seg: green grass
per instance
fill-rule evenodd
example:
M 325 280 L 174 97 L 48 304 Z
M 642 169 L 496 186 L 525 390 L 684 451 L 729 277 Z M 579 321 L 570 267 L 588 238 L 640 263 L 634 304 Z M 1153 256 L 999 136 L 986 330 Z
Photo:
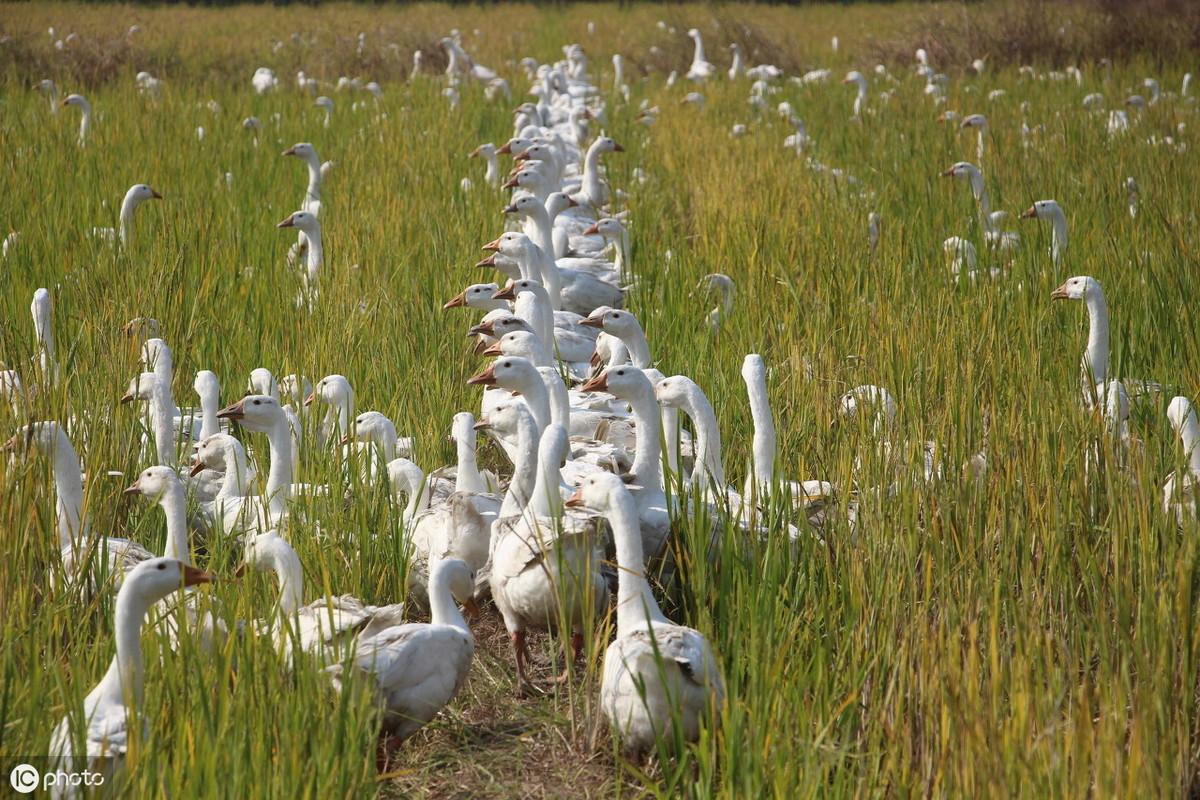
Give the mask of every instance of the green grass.
M 1179 529 L 1158 511 L 1160 484 L 1183 458 L 1157 401 L 1135 408 L 1133 430 L 1147 445 L 1132 482 L 1115 470 L 1085 477 L 1082 452 L 1100 427 L 1077 408 L 1077 373 L 1087 322 L 1078 304 L 1050 304 L 1049 292 L 1071 274 L 1095 275 L 1110 298 L 1115 374 L 1156 379 L 1193 396 L 1200 359 L 1193 308 L 1199 174 L 1195 107 L 1169 98 L 1149 110 L 1133 135 L 1113 142 L 1079 101 L 1094 90 L 1114 103 L 1152 74 L 1174 92 L 1188 64 L 1156 66 L 1118 62 L 1111 77 L 1084 63 L 1085 85 L 1020 78 L 1013 67 L 966 79 L 953 63 L 948 109 L 987 112 L 995 139 L 984 167 L 994 206 L 1017 212 L 1038 199 L 1056 197 L 1067 211 L 1072 242 L 1063 267 L 1050 264 L 1048 227 L 1012 221 L 1024 239 L 1006 280 L 970 286 L 952 282 L 940 246 L 950 234 L 981 238 L 967 187 L 936 175 L 976 151 L 974 137 L 941 124 L 908 63 L 894 65 L 896 96 L 859 123 L 850 123 L 851 88 L 779 86 L 815 137 L 814 157 L 856 175 L 871 198 L 812 171 L 780 145 L 790 130 L 777 116 L 751 113 L 746 84 L 705 86 L 705 109 L 682 108 L 660 71 L 634 84 L 631 106 L 608 97 L 609 131 L 628 151 L 608 159 L 611 185 L 629 193 L 637 288 L 630 298 L 664 374 L 687 373 L 709 393 L 720 420 L 729 475 L 739 485 L 749 456 L 750 415 L 738 369 L 749 351 L 767 359 L 784 474 L 850 486 L 880 483 L 882 470 L 851 475 L 868 429 L 830 429 L 839 396 L 854 384 L 880 383 L 896 394 L 905 438 L 940 442 L 948 478 L 935 486 L 911 487 L 864 513 L 858 531 L 827 530 L 826 544 L 723 541 L 719 563 L 692 562 L 685 621 L 709 635 L 724 667 L 729 697 L 719 728 L 676 761 L 640 771 L 617 760 L 596 708 L 601 641 L 590 644 L 588 672 L 571 687 L 541 700 L 515 701 L 508 643 L 493 613 L 477 627 L 477 661 L 463 695 L 400 754 L 399 774 L 377 783 L 369 705 L 356 692 L 337 698 L 314 667 L 289 671 L 267 643 L 246 639 L 213 656 L 192 647 L 148 661 L 146 711 L 151 727 L 129 774 L 136 795 L 211 796 L 715 796 L 1180 796 L 1193 790 L 1198 763 L 1195 526 Z M 417 462 L 430 469 L 454 458 L 446 437 L 454 410 L 477 408 L 478 394 L 464 382 L 481 364 L 466 348 L 467 314 L 440 311 L 441 303 L 478 278 L 479 246 L 500 232 L 503 196 L 482 187 L 482 168 L 465 153 L 509 135 L 509 111 L 467 86 L 459 112 L 448 113 L 437 77 L 403 84 L 412 51 L 457 26 L 480 62 L 500 69 L 521 92 L 518 57 L 554 58 L 568 41 L 583 42 L 599 85 L 610 86 L 612 51 L 651 63 L 650 44 L 686 67 L 685 27 L 702 27 L 712 61 L 726 63 L 712 11 L 700 7 L 454 8 L 162 9 L 36 5 L 0 5 L 0 25 L 45 73 L 6 56 L 0 95 L 1 223 L 22 236 L 0 272 L 0 356 L 24 373 L 33 347 L 28 301 L 39 285 L 53 292 L 63 387 L 34 401 L 33 417 L 90 417 L 88 508 L 94 526 L 162 548 L 161 511 L 119 497 L 127 481 L 102 477 L 106 468 L 132 475 L 145 464 L 134 412 L 116 402 L 139 367 L 118 326 L 135 315 L 158 317 L 176 356 L 176 400 L 190 406 L 194 370 L 215 370 L 232 400 L 253 367 L 351 378 L 360 410 L 381 409 L 417 441 Z M 52 479 L 45 462 L 15 460 L 0 469 L 0 754 L 41 755 L 56 721 L 93 686 L 112 656 L 110 599 L 81 600 L 49 587 L 55 563 Z M 381 495 L 356 486 L 356 503 L 314 502 L 294 537 L 309 589 L 390 602 L 402 595 L 397 516 Z M 872 68 L 871 44 L 908 24 L 913 7 L 762 9 L 755 34 L 794 67 Z M 279 151 L 305 140 L 338 164 L 322 192 L 326 258 L 320 307 L 311 317 L 292 309 L 297 282 L 282 260 L 293 235 L 273 228 L 302 198 L 305 170 Z M 328 81 L 344 73 L 382 81 L 386 95 L 379 109 L 339 93 L 332 128 L 291 85 L 297 67 Z M 87 237 L 91 226 L 112 225 L 126 187 L 149 182 L 167 198 L 139 210 L 134 245 L 119 254 Z M 92 142 L 78 149 L 71 109 L 52 119 L 32 82 L 54 76 L 65 93 L 83 85 L 97 112 Z M 136 20 L 144 31 L 106 67 L 92 55 L 55 56 L 45 27 L 111 41 Z M 273 598 L 271 581 L 258 576 L 212 588 L 229 619 L 264 616 Z M 715 337 L 703 322 L 715 299 L 692 294 L 698 279 L 719 270 L 738 282 L 735 313 Z M 991 475 L 981 487 L 960 481 L 957 466 L 980 447 L 989 415 Z M 344 484 L 338 464 L 307 442 L 304 480 Z M 285 90 L 257 98 L 248 81 L 256 65 L 274 65 Z M 159 105 L 134 93 L 133 74 L 145 67 L 167 82 Z M 213 542 L 201 564 L 231 576 L 237 548 Z M 1142 214 L 1129 219 L 1122 182 L 1130 174 L 1142 187 Z M 663 108 L 652 130 L 632 123 L 641 98 Z M 884 218 L 878 252 L 867 251 L 869 211 Z M 548 675 L 561 650 L 538 641 L 538 667 Z M 1152 134 L 1188 144 L 1183 156 L 1145 142 Z M 684 522 L 684 549 L 696 554 L 702 525 Z M 252 113 L 265 122 L 259 145 L 239 124 Z M 750 19 L 743 7 L 721 7 L 720 20 Z M 23 422 L 0 409 L 0 437 Z M 368 53 L 354 54 L 357 31 L 368 30 Z M 313 46 L 291 44 L 294 30 L 318 37 Z M 745 139 L 728 138 L 733 122 L 751 125 Z M 674 38 L 653 25 L 660 17 L 681 30 Z M 1021 121 L 1040 130 L 1022 147 Z

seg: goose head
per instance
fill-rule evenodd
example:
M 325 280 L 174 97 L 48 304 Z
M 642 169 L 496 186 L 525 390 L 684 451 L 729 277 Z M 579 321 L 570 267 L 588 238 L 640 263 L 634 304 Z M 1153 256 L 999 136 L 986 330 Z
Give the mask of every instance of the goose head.
M 283 151 L 281 155 L 297 157 L 309 161 L 318 161 L 319 159 L 316 150 L 312 144 L 306 142 L 302 142 L 294 145 Z
M 584 235 L 599 235 L 608 240 L 619 240 L 624 234 L 624 227 L 620 221 L 614 218 L 606 218 L 598 221 L 584 230 Z
M 654 398 L 653 386 L 644 371 L 635 367 L 623 365 L 606 369 L 599 375 L 587 381 L 579 389 L 584 392 L 603 391 L 630 403 L 645 397 Z
M 125 574 L 120 591 L 121 596 L 136 596 L 149 604 L 167 597 L 183 587 L 193 586 L 215 581 L 213 575 L 172 558 L 160 557 L 144 561 Z
M 1059 216 L 1065 216 L 1064 212 L 1055 200 L 1041 200 L 1035 202 L 1026 210 L 1021 213 L 1020 217 L 1023 219 L 1030 219 L 1034 218 L 1043 220 L 1050 219 Z
M 70 106 L 77 107 L 86 112 L 90 112 L 91 108 L 89 101 L 83 96 L 79 94 L 70 94 L 62 101 L 62 105 L 66 107 Z
M 467 564 L 459 559 L 438 559 L 431 564 L 429 581 L 430 585 L 447 585 L 455 601 L 471 610 L 474 605 L 474 592 L 475 586 L 474 575 Z
M 532 164 L 526 164 L 502 184 L 502 188 L 510 189 L 518 188 L 535 191 L 544 187 L 546 179 L 542 172 Z
M 533 279 L 522 279 L 508 282 L 504 288 L 494 293 L 492 300 L 502 300 L 515 301 L 519 294 L 526 293 L 532 294 L 540 301 L 549 303 L 549 294 L 541 282 Z
M 494 295 L 500 290 L 496 283 L 482 283 L 469 285 L 461 292 L 443 305 L 443 309 L 450 309 L 464 306 L 478 309 L 491 310 L 496 307 Z
M 686 35 L 694 40 L 698 40 L 701 38 L 701 34 L 699 30 L 695 28 L 689 28 Z
M 309 235 L 320 230 L 320 224 L 316 216 L 306 211 L 295 211 L 275 226 L 278 228 L 297 228 Z
M 19 428 L 17 433 L 0 445 L 0 450 L 11 452 L 22 452 L 34 449 L 45 454 L 54 454 L 61 441 L 69 442 L 64 429 L 55 421 L 40 421 L 30 423 Z
M 512 392 L 526 392 L 531 386 L 542 386 L 541 378 L 535 366 L 528 359 L 517 356 L 505 356 L 497 359 L 484 370 L 468 379 L 468 385 L 499 386 Z
M 607 307 L 600 307 L 595 310 L 580 323 L 585 326 L 599 329 L 605 332 L 623 339 L 640 333 L 642 329 L 640 324 L 636 317 L 629 311 Z
M 843 78 L 842 83 L 847 85 L 852 84 L 856 85 L 860 91 L 866 90 L 867 80 L 863 73 L 856 70 L 854 70 L 847 73 L 845 77 Z
M 160 338 L 162 330 L 158 320 L 150 317 L 135 317 L 122 325 L 120 330 L 123 335 L 136 341 L 143 345 L 149 338 Z
M 968 179 L 974 181 L 977 175 L 982 177 L 982 174 L 977 167 L 969 162 L 959 161 L 939 174 L 943 177 L 951 177 L 959 179 Z
M 545 353 L 544 345 L 534 332 L 523 330 L 515 330 L 504 334 L 493 344 L 480 354 L 487 356 L 518 356 L 532 360 L 538 355 Z
M 121 397 L 120 402 L 126 404 L 135 401 L 149 401 L 153 396 L 153 391 L 157 383 L 157 375 L 152 372 L 144 372 L 132 379 L 125 394 Z
M 176 487 L 182 488 L 182 484 L 178 475 L 171 467 L 158 465 L 150 467 L 144 470 L 132 484 L 123 491 L 123 495 L 140 495 L 150 500 L 155 501 Z
M 1068 279 L 1051 293 L 1051 299 L 1056 300 L 1066 299 L 1075 300 L 1087 300 L 1097 296 L 1102 296 L 1102 291 L 1098 282 L 1090 276 L 1075 276 Z
M 503 437 L 511 437 L 517 434 L 522 420 L 532 423 L 531 412 L 526 404 L 518 400 L 514 400 L 499 404 L 488 411 L 484 418 L 474 424 L 474 431 L 491 431 Z
M 191 472 L 193 476 L 206 469 L 215 469 L 219 471 L 224 471 L 226 463 L 226 452 L 230 449 L 242 449 L 241 443 L 233 436 L 223 433 L 217 433 L 204 438 L 196 446 Z
M 964 129 L 971 128 L 982 130 L 988 128 L 988 122 L 986 116 L 982 114 L 971 114 L 964 118 L 961 123 L 960 128 Z
M 511 258 L 520 259 L 528 254 L 533 241 L 524 233 L 510 231 L 503 234 L 488 244 L 484 245 L 483 249 L 497 252 L 502 255 Z
M 252 370 L 250 374 L 247 387 L 247 391 L 252 394 L 260 394 L 269 395 L 278 399 L 280 395 L 278 385 L 272 372 L 266 368 L 260 367 Z
M 455 414 L 452 421 L 451 432 L 449 437 L 452 441 L 473 444 L 476 438 L 476 421 L 474 417 L 470 412 L 463 411 Z
M 319 96 L 314 102 L 314 106 L 323 109 L 327 114 L 332 113 L 334 105 L 332 99 L 327 96 Z
M 559 214 L 569 208 L 578 206 L 578 203 L 567 194 L 561 191 L 549 194 L 546 199 L 545 208 L 552 220 Z
M 684 408 L 687 404 L 690 393 L 695 384 L 687 377 L 680 375 L 666 377 L 654 385 L 655 396 L 659 404 L 667 407 L 678 408 Z
M 255 569 L 261 571 L 270 571 L 275 570 L 277 565 L 291 558 L 295 558 L 295 552 L 287 542 L 274 530 L 268 530 L 248 537 L 244 540 L 242 562 L 235 574 L 239 577 L 243 576 L 247 569 Z
M 546 210 L 545 205 L 534 196 L 530 195 L 526 195 L 514 201 L 503 209 L 503 213 L 510 214 L 517 214 L 524 217 Z
M 331 374 L 319 380 L 312 392 L 305 398 L 304 405 L 308 406 L 319 400 L 330 405 L 340 406 L 347 403 L 352 399 L 354 394 L 349 380 L 341 374 Z
M 490 159 L 495 157 L 497 153 L 497 149 L 495 145 L 490 143 L 481 144 L 469 153 L 468 157 L 473 158 L 482 157 L 480 158 Z
M 486 320 L 468 330 L 468 336 L 482 335 L 498 339 L 511 332 L 518 331 L 533 332 L 532 327 L 523 319 L 510 314 L 504 314 Z M 476 354 L 482 354 L 483 348 L 476 349 Z
M 499 154 L 507 154 L 515 156 L 520 155 L 529 147 L 536 143 L 533 139 L 522 137 L 512 137 L 496 151 Z M 521 108 L 528 106 L 529 111 L 521 113 L 536 113 L 536 108 L 531 104 L 524 104 Z
M 312 392 L 312 385 L 308 378 L 301 375 L 294 374 L 290 374 L 280 379 L 278 383 L 278 392 L 284 396 L 288 397 L 293 403 L 302 403 L 307 396 Z
M 163 196 L 157 191 L 148 185 L 144 184 L 135 184 L 129 188 L 123 200 L 123 204 L 132 207 L 139 205 L 144 202 L 154 199 L 162 199 Z
M 219 411 L 217 415 L 219 419 L 230 419 L 250 431 L 260 433 L 272 432 L 280 422 L 286 423 L 286 417 L 277 399 L 268 395 L 248 395 L 237 402 Z
M 631 487 L 627 486 L 620 476 L 610 472 L 591 473 L 579 483 L 574 492 L 564 503 L 570 508 L 591 510 L 603 514 L 615 508 L 620 497 L 627 495 Z
M 359 414 L 355 419 L 355 424 L 351 433 L 346 435 L 343 439 L 342 444 L 347 444 L 353 439 L 368 442 L 377 442 L 396 437 L 396 432 L 394 424 L 384 413 L 376 411 L 367 411 Z
M 895 401 L 890 392 L 883 387 L 871 385 L 861 385 L 850 390 L 839 399 L 839 412 L 841 417 L 845 419 L 852 419 L 869 410 L 875 410 L 876 425 L 881 421 L 889 425 L 896 415 L 896 406 Z
M 514 158 L 514 162 L 553 162 L 557 159 L 557 155 L 553 147 L 547 143 L 538 143 L 530 146 Z
M 216 374 L 209 370 L 201 370 L 196 373 L 193 384 L 193 388 L 196 394 L 202 398 L 219 398 L 220 384 Z
M 589 149 L 594 152 L 601 153 L 624 152 L 624 147 L 610 137 L 602 136 L 595 141 Z

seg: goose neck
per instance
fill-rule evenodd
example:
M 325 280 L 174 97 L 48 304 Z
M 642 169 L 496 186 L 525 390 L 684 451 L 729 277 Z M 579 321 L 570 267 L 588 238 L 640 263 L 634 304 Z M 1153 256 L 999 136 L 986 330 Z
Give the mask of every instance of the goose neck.
M 158 499 L 158 503 L 163 510 L 166 520 L 167 537 L 163 555 L 180 561 L 188 565 L 192 564 L 189 554 L 186 497 L 182 482 L 172 481 Z
M 646 626 L 647 621 L 667 622 L 655 599 L 644 574 L 645 565 L 640 522 L 636 503 L 628 491 L 615 491 L 610 495 L 607 517 L 612 528 L 619 568 L 617 606 L 617 620 L 618 636 L 623 636 Z
M 441 625 L 452 626 L 469 634 L 469 628 L 457 604 L 454 599 L 452 591 L 446 580 L 433 580 L 429 588 L 429 597 L 432 625 Z
M 1194 410 L 1189 409 L 1188 413 L 1180 432 L 1184 450 L 1187 455 L 1189 463 L 1189 470 L 1194 477 L 1200 477 L 1200 425 Z
M 721 442 L 719 428 L 713 407 L 703 392 L 697 385 L 690 385 L 687 390 L 685 410 L 691 418 L 696 428 L 697 448 L 692 477 L 692 485 L 710 482 L 716 491 L 722 489 L 725 483 L 721 453 Z
M 767 392 L 766 377 L 760 370 L 746 377 L 749 400 L 754 431 L 752 448 L 753 480 L 760 487 L 771 487 L 773 479 L 777 443 L 775 426 Z
M 504 498 L 499 516 L 505 518 L 520 514 L 529 502 L 533 494 L 536 468 L 538 459 L 537 447 L 538 441 L 538 431 L 534 420 L 531 415 L 521 414 L 518 419 L 517 428 L 517 445 L 514 455 L 514 470 L 512 479 Z
M 662 433 L 662 423 L 657 403 L 647 379 L 644 390 L 637 392 L 630 402 L 637 434 L 634 459 L 631 470 L 637 483 L 647 492 L 662 491 L 661 439 Z
M 272 566 L 279 582 L 279 613 L 284 620 L 289 622 L 295 616 L 303 602 L 304 579 L 302 566 L 296 553 L 289 545 L 283 542 L 274 555 Z
M 80 544 L 85 532 L 83 522 L 83 503 L 84 499 L 80 463 L 75 450 L 65 432 L 59 429 L 53 456 L 53 466 L 57 499 L 58 532 L 60 547 Z
M 266 488 L 271 520 L 276 521 L 286 513 L 287 503 L 290 498 L 292 475 L 292 447 L 290 429 L 285 417 L 281 416 L 267 433 L 270 452 L 270 464 Z
M 101 692 L 111 703 L 122 705 L 132 699 L 134 706 L 140 706 L 143 694 L 144 664 L 141 643 L 141 625 L 152 603 L 141 593 L 131 590 L 118 593 L 115 614 L 115 626 L 116 653 L 101 683 Z
M 1097 286 L 1095 291 L 1089 292 L 1086 301 L 1089 317 L 1089 332 L 1083 367 L 1086 380 L 1090 374 L 1091 386 L 1107 381 L 1107 372 L 1109 357 L 1109 323 L 1106 299 Z

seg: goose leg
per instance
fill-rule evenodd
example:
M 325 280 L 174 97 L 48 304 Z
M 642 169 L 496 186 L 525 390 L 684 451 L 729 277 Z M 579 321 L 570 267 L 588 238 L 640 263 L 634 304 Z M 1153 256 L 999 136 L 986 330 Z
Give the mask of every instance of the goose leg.
M 399 747 L 403 740 L 400 736 L 381 734 L 378 745 L 377 750 L 376 762 L 377 772 L 382 774 L 387 771 L 392 755 Z
M 527 697 L 544 693 L 528 679 L 526 665 L 528 657 L 525 631 L 516 631 L 511 634 L 517 669 L 517 695 Z

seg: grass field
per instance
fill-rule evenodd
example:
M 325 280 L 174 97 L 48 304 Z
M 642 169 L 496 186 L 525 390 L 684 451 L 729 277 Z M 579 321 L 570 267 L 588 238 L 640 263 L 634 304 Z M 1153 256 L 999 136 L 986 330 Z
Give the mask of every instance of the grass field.
M 841 394 L 859 383 L 888 386 L 899 402 L 897 439 L 938 441 L 945 476 L 862 506 L 856 530 L 838 522 L 818 541 L 725 542 L 718 565 L 693 562 L 682 620 L 708 634 L 722 662 L 729 696 L 718 727 L 678 759 L 640 769 L 619 759 L 596 709 L 601 640 L 590 642 L 587 674 L 545 698 L 516 700 L 508 641 L 494 612 L 476 624 L 476 665 L 459 699 L 403 749 L 392 773 L 377 777 L 370 707 L 364 694 L 335 695 L 317 669 L 288 670 L 269 643 L 244 637 L 216 656 L 187 645 L 175 656 L 147 646 L 147 736 L 130 761 L 131 796 L 222 797 L 473 796 L 1181 796 L 1196 793 L 1200 756 L 1197 531 L 1162 514 L 1159 487 L 1185 456 L 1162 411 L 1171 395 L 1195 396 L 1200 369 L 1197 306 L 1198 108 L 1173 94 L 1137 113 L 1130 133 L 1112 137 L 1081 99 L 1101 91 L 1112 109 L 1151 76 L 1176 95 L 1189 64 L 1148 53 L 1104 67 L 1081 61 L 1082 84 L 999 64 L 975 77 L 964 63 L 934 63 L 950 77 L 945 106 L 934 106 L 909 58 L 889 65 L 896 83 L 875 82 L 875 59 L 918 18 L 975 14 L 975 6 L 736 7 L 496 7 L 160 9 L 0 3 L 0 157 L 5 175 L 0 224 L 20 234 L 0 271 L 0 359 L 25 372 L 34 349 L 28 302 L 38 286 L 52 291 L 62 384 L 31 402 L 36 419 L 89 418 L 87 505 L 94 526 L 162 550 L 163 513 L 119 493 L 152 456 L 141 449 L 138 414 L 117 402 L 138 370 L 138 352 L 119 331 L 132 316 L 157 317 L 175 354 L 177 401 L 192 405 L 191 375 L 211 368 L 232 402 L 254 368 L 351 378 L 360 408 L 387 412 L 428 469 L 454 460 L 446 438 L 454 410 L 479 408 L 465 315 L 440 305 L 479 276 L 480 245 L 501 233 L 506 194 L 487 188 L 471 149 L 511 136 L 511 107 L 465 85 L 460 109 L 447 108 L 439 66 L 408 83 L 411 54 L 458 27 L 468 51 L 525 91 L 518 58 L 556 59 L 567 42 L 582 43 L 607 106 L 608 131 L 627 151 L 607 157 L 609 183 L 628 194 L 636 287 L 629 296 L 664 374 L 689 374 L 710 396 L 720 422 L 731 481 L 740 486 L 750 453 L 750 414 L 739 372 L 744 354 L 760 352 L 769 365 L 783 474 L 861 488 L 887 483 L 883 464 L 853 467 L 872 437 L 869 423 L 832 426 Z M 45 459 L 8 459 L 0 471 L 0 757 L 44 754 L 52 727 L 94 685 L 112 656 L 112 601 L 56 591 L 53 482 Z M 313 500 L 295 542 L 312 594 L 347 592 L 378 603 L 403 596 L 396 513 L 381 488 L 353 485 L 354 503 Z M 1131 469 L 1084 470 L 1084 453 L 1104 424 L 1079 408 L 1078 372 L 1088 321 L 1079 303 L 1051 303 L 1050 292 L 1072 274 L 1096 277 L 1111 307 L 1114 375 L 1159 380 L 1169 392 L 1134 404 L 1131 427 L 1146 453 Z M 665 69 L 687 70 L 689 25 L 702 29 L 711 60 L 726 68 L 731 31 L 792 74 L 829 66 L 835 79 L 817 87 L 779 81 L 769 103 L 791 102 L 813 140 L 805 157 L 782 147 L 792 126 L 747 104 L 750 81 L 707 83 L 703 109 L 680 104 L 690 85 L 665 86 Z M 994 207 L 1007 209 L 1023 242 L 1002 279 L 955 283 L 941 245 L 951 234 L 970 238 L 988 260 L 968 187 L 938 173 L 975 155 L 975 133 L 936 120 L 944 109 L 988 114 L 992 136 L 982 165 Z M 296 276 L 283 263 L 292 234 L 274 228 L 303 198 L 304 167 L 278 153 L 302 140 L 336 163 L 321 197 L 326 258 L 320 307 L 310 315 L 295 311 Z M 139 210 L 132 245 L 120 252 L 89 237 L 90 227 L 113 224 L 126 187 L 148 182 L 166 198 Z M 345 75 L 380 81 L 384 96 L 338 93 L 331 126 L 291 80 L 298 68 L 325 82 Z M 274 583 L 258 576 L 212 588 L 229 619 L 262 617 L 274 601 Z M 52 116 L 35 82 L 45 77 L 89 97 L 97 113 L 88 146 L 77 147 L 75 109 Z M 1071 244 L 1060 266 L 1049 259 L 1050 226 L 1015 216 L 1042 198 L 1056 198 L 1066 211 Z M 704 323 L 717 298 L 695 287 L 710 272 L 726 272 L 738 285 L 733 311 L 715 336 Z M 341 466 L 309 439 L 302 464 L 303 480 L 345 488 Z M 867 114 L 852 122 L 853 89 L 837 81 L 855 67 L 872 78 Z M 201 566 L 230 576 L 239 558 L 235 544 L 209 542 Z M 627 70 L 631 100 L 610 92 L 614 51 L 652 70 Z M 962 480 L 959 466 L 986 444 L 990 468 L 983 482 Z M 258 97 L 249 80 L 256 66 L 274 67 L 282 88 Z M 133 75 L 144 68 L 165 82 L 158 103 L 136 92 Z M 537 670 L 549 675 L 558 645 L 537 639 Z M 652 129 L 634 123 L 642 99 L 662 108 Z M 857 184 L 808 168 L 807 155 L 856 177 Z M 1130 218 L 1124 180 L 1140 185 L 1140 213 Z M 869 212 L 881 215 L 878 249 L 868 247 Z M 26 420 L 2 408 L 0 439 Z M 702 525 L 680 520 L 685 553 Z M 81 41 L 57 52 L 46 28 Z M 264 122 L 256 137 L 240 123 L 252 114 Z

